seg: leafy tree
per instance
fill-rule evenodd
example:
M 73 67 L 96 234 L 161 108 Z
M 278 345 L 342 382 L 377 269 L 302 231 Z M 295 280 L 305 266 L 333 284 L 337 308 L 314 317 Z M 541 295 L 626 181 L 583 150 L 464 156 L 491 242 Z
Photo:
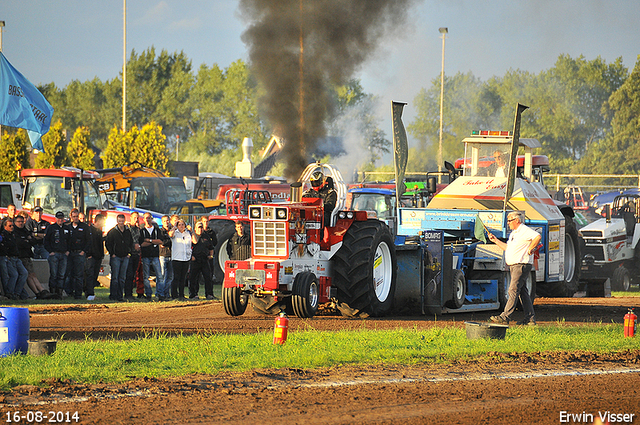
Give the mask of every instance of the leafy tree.
M 576 168 L 577 172 L 609 174 L 640 174 L 640 54 L 635 65 L 628 79 L 610 97 L 605 108 L 609 114 L 606 119 L 611 119 L 611 130 L 602 142 L 590 144 L 587 154 L 581 160 Z
M 89 148 L 90 132 L 88 128 L 83 126 L 77 128 L 67 148 L 67 158 L 66 163 L 71 166 L 82 169 L 91 169 L 95 168 L 94 158 L 94 154 L 93 150 Z
M 0 149 L 0 181 L 19 181 L 19 171 L 29 167 L 29 153 L 30 142 L 26 131 L 22 129 L 15 131 L 8 131 L 5 126 L 2 136 L 2 149 Z
M 257 87 L 244 61 L 235 61 L 226 70 L 222 70 L 216 65 L 210 68 L 204 65 L 200 67 L 190 98 L 192 106 L 192 115 L 188 125 L 189 133 L 187 142 L 181 145 L 181 159 L 194 160 L 209 156 L 219 156 L 226 150 L 232 150 L 231 157 L 241 157 L 240 146 L 244 137 L 250 137 L 254 144 L 254 152 L 257 152 L 266 145 L 267 139 L 257 108 Z M 230 168 L 232 175 L 236 161 L 229 165 L 214 158 L 202 160 L 199 168 L 204 171 L 215 171 L 227 174 Z M 211 168 L 215 165 L 222 168 Z
M 483 109 L 479 112 L 479 106 L 488 104 L 491 100 L 491 91 L 483 89 L 481 81 L 470 73 L 465 74 L 459 73 L 453 76 L 445 77 L 443 112 L 443 160 L 452 161 L 463 155 L 463 145 L 459 142 L 473 130 L 493 123 L 494 118 L 495 105 L 488 109 L 490 113 Z M 417 113 L 415 120 L 407 126 L 407 131 L 417 139 L 418 143 L 416 154 L 410 154 L 407 168 L 413 171 L 426 171 L 436 169 L 439 146 L 440 102 L 440 78 L 432 80 L 432 85 L 428 90 L 422 89 L 414 99 L 414 103 Z
M 50 127 L 49 132 L 42 136 L 42 140 L 45 151 L 38 153 L 35 163 L 35 168 L 59 168 L 65 164 L 66 156 L 65 148 L 66 142 L 66 136 L 62 129 L 62 123 L 58 120 L 55 124 Z
M 257 100 L 257 82 L 250 76 L 249 69 L 243 61 L 239 60 L 233 63 L 227 68 L 222 86 L 224 94 L 224 116 L 228 131 L 226 145 L 230 147 L 239 147 L 244 137 L 251 137 L 255 149 L 259 149 L 265 146 L 267 139 L 258 113 Z
M 137 134 L 133 140 L 131 154 L 131 160 L 139 162 L 145 166 L 162 171 L 166 171 L 168 160 L 168 153 L 166 147 L 166 137 L 162 132 L 162 127 L 153 121 L 141 128 L 139 133 L 135 127 L 131 129 L 131 133 L 136 132 Z
M 168 105 L 159 109 L 163 100 L 170 103 L 169 94 L 165 95 L 165 90 L 170 86 L 171 82 L 175 77 L 184 83 L 186 74 L 191 73 L 191 62 L 183 52 L 170 54 L 164 48 L 158 56 L 156 56 L 155 48 L 151 47 L 138 55 L 133 49 L 127 64 L 127 129 L 131 123 L 139 126 L 154 120 L 164 125 Z M 174 83 L 172 90 L 175 94 L 178 83 Z
M 528 91 L 527 105 L 531 106 L 531 111 L 527 111 L 528 119 L 522 133 L 538 138 L 543 145 L 545 153 L 555 160 L 569 159 L 563 163 L 568 165 L 581 157 L 589 144 L 602 140 L 610 126 L 610 120 L 602 112 L 608 98 L 626 80 L 627 72 L 620 58 L 608 66 L 600 57 L 588 62 L 581 56 L 574 60 L 566 55 L 561 55 L 552 69 L 542 72 L 533 80 Z M 567 167 L 556 171 L 569 171 Z
M 163 129 L 169 134 L 176 134 L 183 137 L 186 136 L 193 108 L 189 98 L 195 79 L 191 73 L 181 69 L 177 69 L 164 91 L 156 113 L 159 121 L 164 123 Z
M 132 163 L 131 155 L 133 143 L 137 134 L 137 127 L 132 128 L 125 134 L 122 133 L 121 129 L 117 127 L 113 127 L 110 132 L 108 138 L 108 143 L 102 154 L 103 163 L 106 168 L 112 168 L 119 167 Z
M 484 83 L 469 74 L 445 78 L 443 147 L 445 159 L 451 160 L 463 153 L 461 141 L 473 129 L 491 129 L 512 130 L 515 105 L 521 103 L 531 107 L 522 116 L 521 133 L 523 137 L 537 138 L 543 145 L 542 153 L 550 157 L 552 170 L 566 172 L 585 152 L 588 145 L 602 140 L 611 123 L 603 112 L 608 98 L 625 80 L 627 72 L 619 59 L 608 65 L 600 58 L 590 61 L 581 56 L 575 59 L 565 55 L 560 55 L 554 67 L 537 75 L 519 70 L 510 70 L 502 77 L 495 77 Z M 407 129 L 419 140 L 419 150 L 427 152 L 427 157 L 436 157 L 439 120 L 439 79 L 433 81 L 432 89 L 421 91 L 415 100 L 418 110 L 418 117 Z M 408 162 L 416 162 L 411 155 Z
M 199 70 L 189 97 L 191 105 L 191 116 L 188 123 L 187 131 L 180 135 L 183 141 L 188 139 L 188 143 L 181 147 L 187 154 L 198 155 L 203 152 L 212 155 L 219 152 L 225 141 L 224 136 L 224 108 L 223 104 L 224 92 L 223 88 L 224 72 L 215 64 L 210 68 L 203 64 Z

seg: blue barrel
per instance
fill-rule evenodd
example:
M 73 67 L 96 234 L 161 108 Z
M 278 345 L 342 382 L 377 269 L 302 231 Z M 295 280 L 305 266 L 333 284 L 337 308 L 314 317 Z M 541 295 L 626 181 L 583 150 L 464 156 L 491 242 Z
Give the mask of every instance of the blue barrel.
M 0 357 L 4 357 L 10 355 L 19 353 L 23 354 L 27 354 L 28 350 L 28 344 L 30 328 L 29 309 L 25 308 L 0 307 Z

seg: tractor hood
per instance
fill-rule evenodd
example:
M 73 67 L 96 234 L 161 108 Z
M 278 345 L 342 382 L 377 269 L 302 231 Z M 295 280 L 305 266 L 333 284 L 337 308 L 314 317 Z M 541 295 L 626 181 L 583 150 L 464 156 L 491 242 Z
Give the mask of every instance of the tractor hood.
M 426 209 L 440 209 L 488 210 L 503 210 L 504 200 L 507 183 L 507 178 L 493 177 L 464 176 L 459 177 L 440 192 L 434 196 L 428 205 Z M 513 194 L 506 209 L 524 211 L 527 220 L 556 220 L 564 218 L 552 199 L 542 185 L 538 183 L 530 183 L 522 179 L 515 179 Z
M 594 237 L 599 238 L 614 238 L 622 236 L 626 237 L 626 228 L 623 220 L 619 218 L 612 218 L 611 222 L 607 223 L 606 219 L 604 218 L 588 224 L 580 229 L 579 233 L 586 239 Z

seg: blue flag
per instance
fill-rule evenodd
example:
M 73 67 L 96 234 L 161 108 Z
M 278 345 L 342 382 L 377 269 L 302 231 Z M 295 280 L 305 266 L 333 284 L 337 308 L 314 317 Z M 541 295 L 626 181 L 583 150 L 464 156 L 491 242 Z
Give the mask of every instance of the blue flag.
M 45 151 L 40 137 L 49 131 L 52 115 L 54 111 L 50 104 L 38 89 L 8 62 L 0 51 L 0 125 L 26 129 L 34 149 Z

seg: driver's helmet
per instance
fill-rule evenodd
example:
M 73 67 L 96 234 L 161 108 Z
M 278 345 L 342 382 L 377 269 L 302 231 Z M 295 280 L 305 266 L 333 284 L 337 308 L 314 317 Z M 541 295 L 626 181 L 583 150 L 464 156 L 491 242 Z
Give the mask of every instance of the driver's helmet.
M 313 172 L 310 178 L 310 182 L 312 186 L 312 187 L 317 188 L 321 186 L 324 182 L 324 174 L 320 171 L 316 171 L 314 172 Z

